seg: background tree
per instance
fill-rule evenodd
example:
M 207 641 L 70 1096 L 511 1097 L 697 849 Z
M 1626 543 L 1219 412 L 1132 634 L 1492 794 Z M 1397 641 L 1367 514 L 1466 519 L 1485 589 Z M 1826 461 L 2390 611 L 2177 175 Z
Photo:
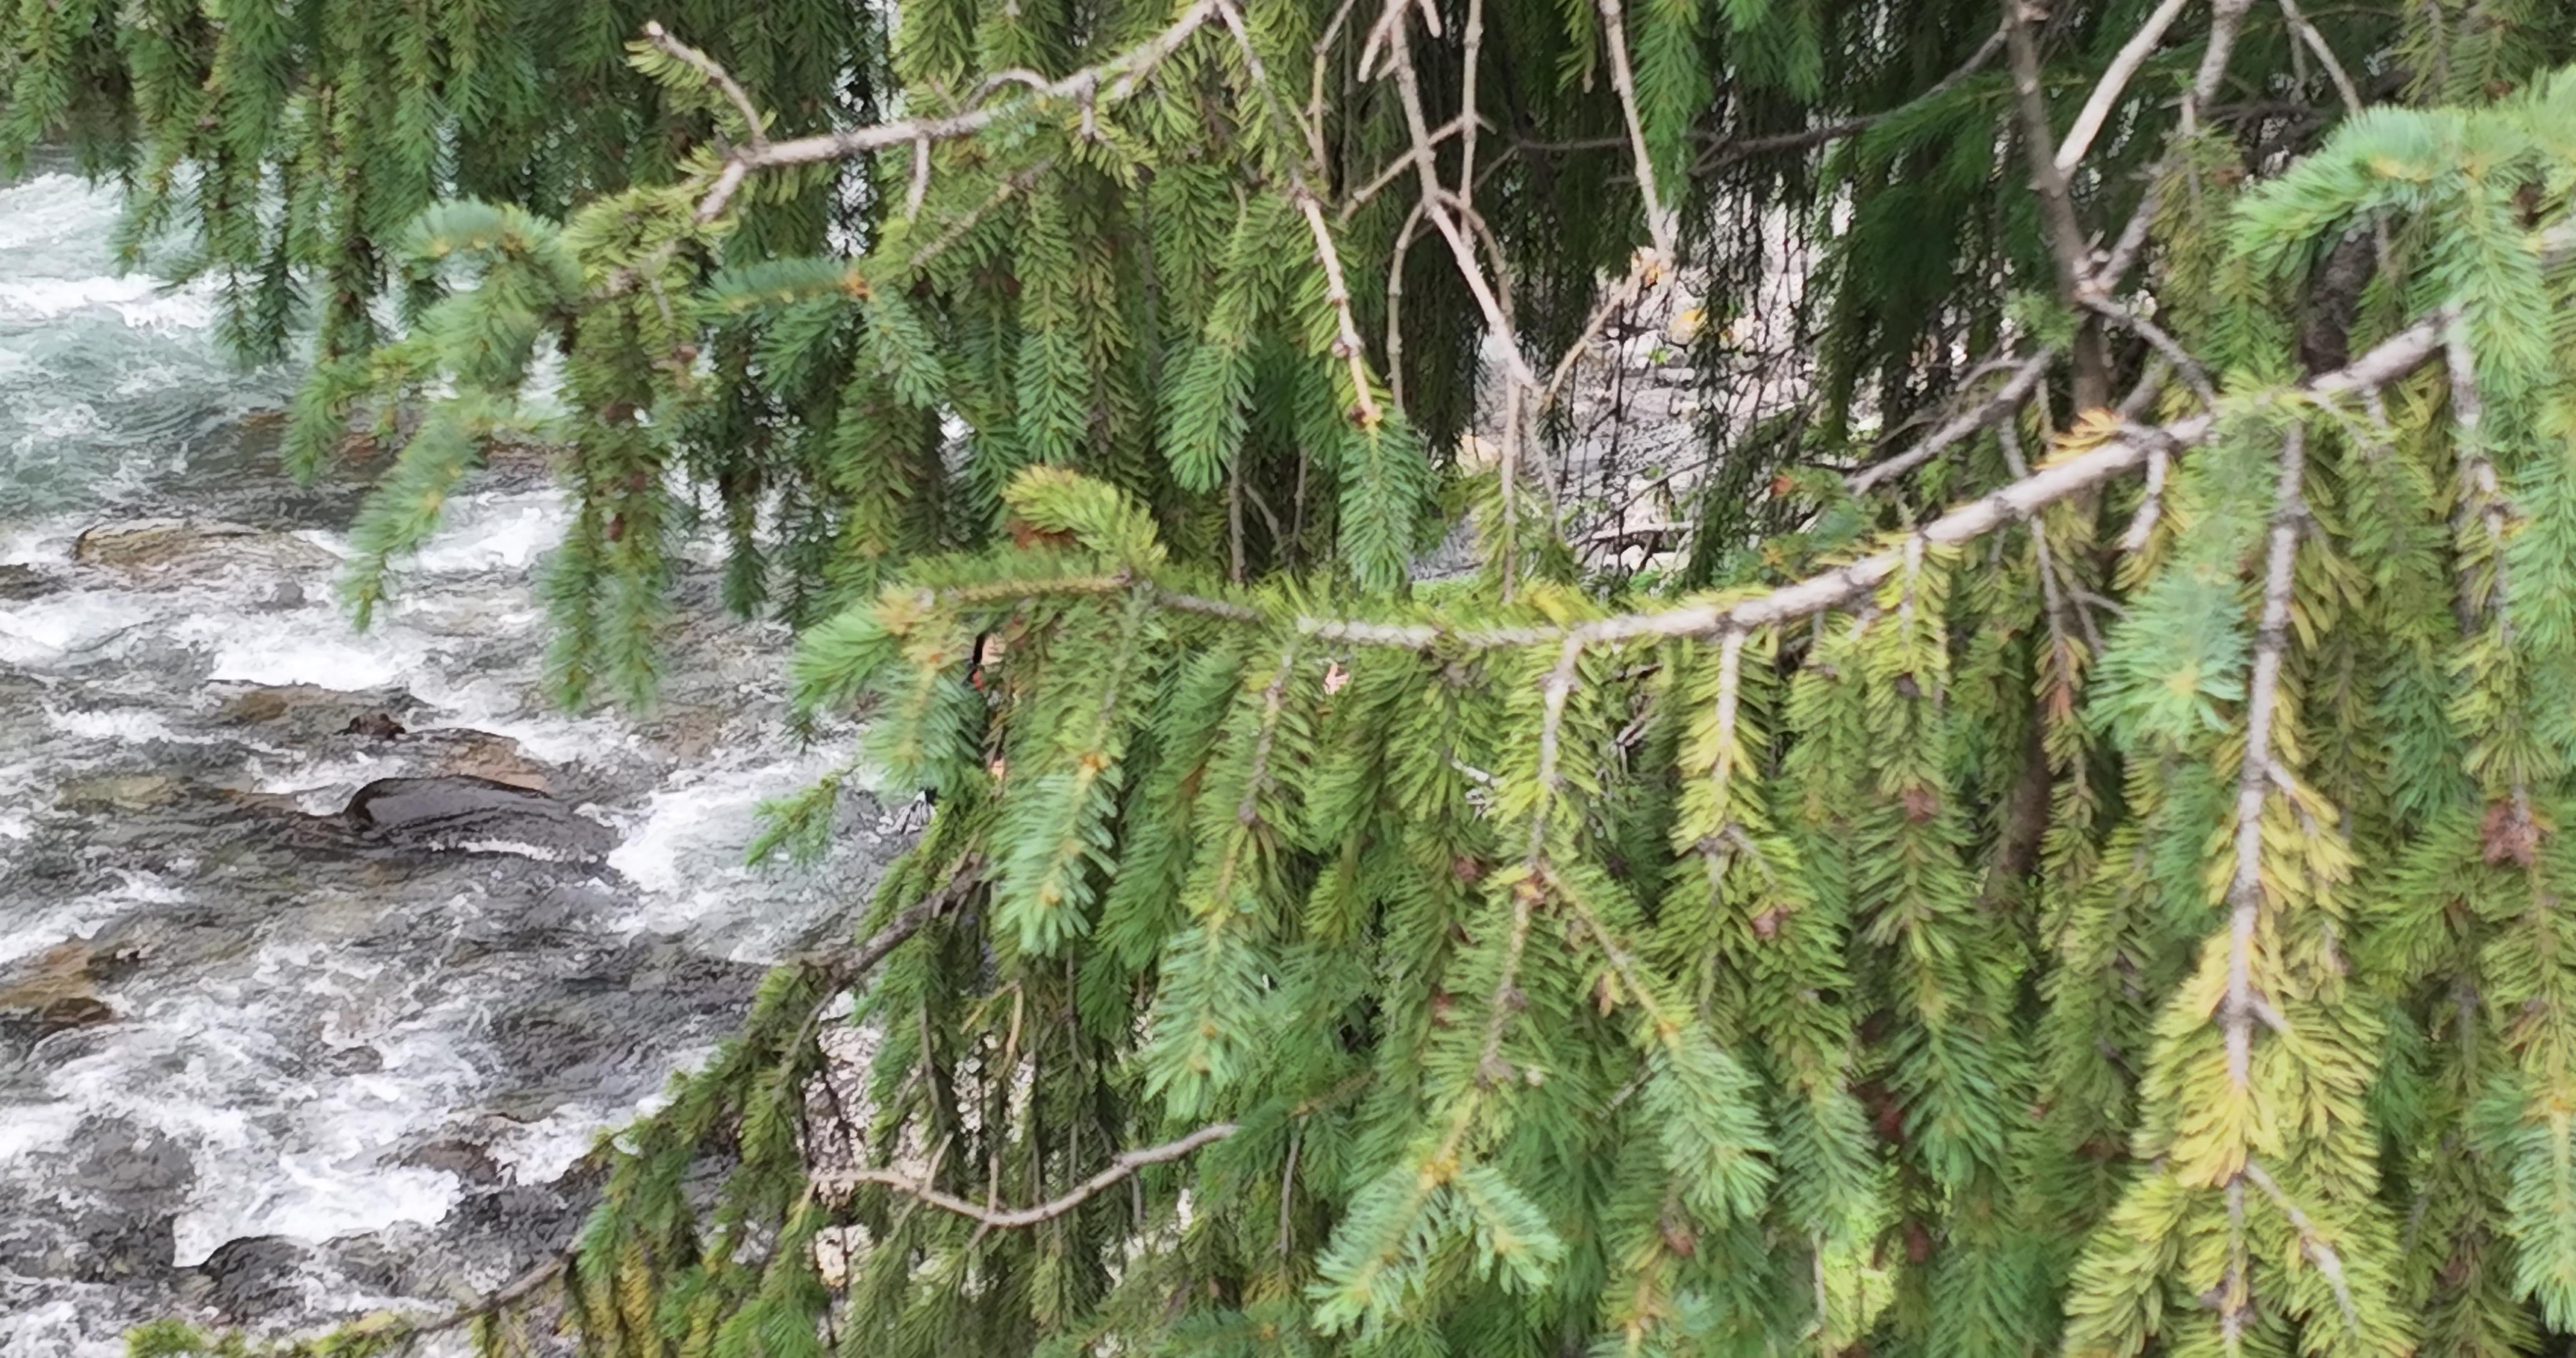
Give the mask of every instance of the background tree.
M 314 339 L 290 455 L 306 471 L 389 447 L 347 587 L 361 621 L 493 438 L 554 441 L 580 513 L 549 569 L 566 694 L 649 698 L 668 551 L 701 525 L 730 535 L 729 603 L 797 621 L 799 700 L 874 713 L 847 773 L 781 805 L 765 850 L 812 843 L 845 779 L 935 792 L 938 810 L 846 951 L 780 968 L 731 1045 L 612 1146 L 606 1198 L 568 1255 L 453 1317 L 370 1320 L 319 1343 L 368 1352 L 462 1325 L 504 1350 L 555 1300 L 589 1353 L 2276 1354 L 2562 1353 L 2576 1324 L 2576 945 L 2566 911 L 2576 640 L 2576 76 L 2576 24 L 2541 0 L 2140 3 L 1410 0 L 904 4 L 895 15 L 809 0 L 672 10 L 480 0 L 25 0 L 6 49 L 10 149 L 56 129 L 133 193 L 129 249 L 182 240 L 251 354 Z M 1608 329 L 1661 315 L 1684 274 L 1707 293 L 1706 381 L 1808 383 L 1804 407 L 1749 423 L 1711 398 L 1690 550 L 1658 575 L 1587 574 L 1569 547 L 1569 376 Z M 1786 251 L 1817 247 L 1794 371 L 1742 373 L 1727 334 Z M 1473 519 L 1480 572 L 1416 584 L 1407 567 L 1453 514 Z M 824 1022 L 874 1034 L 865 1072 L 825 1070 Z M 1462 470 L 1451 452 L 1481 419 L 1500 465 Z M 165 1325 L 140 1346 L 183 1353 L 213 1341 Z

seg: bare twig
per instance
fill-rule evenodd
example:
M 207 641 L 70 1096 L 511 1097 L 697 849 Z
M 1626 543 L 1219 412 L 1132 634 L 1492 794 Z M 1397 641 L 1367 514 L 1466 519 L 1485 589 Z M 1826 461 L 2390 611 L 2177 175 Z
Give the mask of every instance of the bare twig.
M 2007 48 L 2032 186 L 2039 199 L 2043 229 L 2062 300 L 2071 307 L 2079 306 L 2089 277 L 2087 239 L 2075 210 L 2067 175 L 2053 151 L 2050 118 L 2042 82 L 2038 47 L 2023 9 L 2029 0 L 2002 0 Z M 2083 322 L 2077 328 L 2072 347 L 2075 405 L 2080 411 L 2109 404 L 2109 367 L 2098 325 Z
M 1449 209 L 1446 189 L 1439 179 L 1418 79 L 1411 57 L 1409 35 L 1400 21 L 1389 32 L 1388 54 L 1414 150 L 1413 165 L 1421 181 L 1426 217 L 1449 246 L 1463 279 L 1503 349 L 1507 373 L 1512 380 L 1535 387 L 1537 379 L 1528 366 L 1505 308 L 1488 282 L 1463 229 Z
M 2087 289 L 2078 293 L 2078 305 L 2137 334 L 2169 362 L 2205 407 L 2215 407 L 2218 398 L 2217 391 L 2204 366 L 2169 333 L 2153 321 Z
M 892 1170 L 862 1169 L 844 1176 L 849 1183 L 872 1183 L 895 1189 L 929 1205 L 977 1221 L 986 1229 L 1014 1229 L 1039 1224 L 1070 1212 L 1099 1193 L 1122 1182 L 1142 1168 L 1181 1159 L 1203 1147 L 1237 1132 L 1237 1124 L 1224 1122 L 1204 1126 L 1183 1137 L 1156 1146 L 1119 1153 L 1110 1164 L 1063 1195 L 1038 1204 L 1008 1210 L 993 1208 L 946 1192 L 925 1181 Z
M 2362 110 L 2362 101 L 2357 87 L 2323 35 L 2303 14 L 2296 0 L 2278 0 L 2285 19 L 2320 60 L 2348 113 L 2357 114 Z
M 2186 7 L 2190 0 L 2164 0 L 2117 52 L 2074 121 L 2054 158 L 2060 174 L 2071 174 L 2084 157 L 2129 83 Z
M 1671 269 L 1677 261 L 1677 220 L 1663 202 L 1645 137 L 1625 31 L 1622 0 L 1596 0 L 1604 24 L 1612 82 L 1626 122 L 1639 189 L 1644 202 L 1650 238 L 1664 268 Z
M 1755 156 L 1780 151 L 1806 149 L 1865 132 L 1894 114 L 1944 96 L 1984 68 L 2005 45 L 2007 30 L 1999 25 L 1963 63 L 1932 86 L 1893 109 L 1872 113 L 1801 131 L 1716 141 L 1694 161 L 1693 174 L 1702 174 Z M 1620 138 L 1601 139 L 1604 146 L 1622 145 Z
M 2044 346 L 2016 366 L 2003 386 L 1984 402 L 1951 418 L 1913 448 L 1863 469 L 1846 478 L 1846 489 L 1855 496 L 1886 480 L 1904 474 L 2017 409 L 2043 379 L 2057 352 L 2053 347 Z
M 647 41 L 667 54 L 696 70 L 716 85 L 745 121 L 749 149 L 756 154 L 768 146 L 763 119 L 742 88 L 724 67 L 703 51 L 677 40 L 657 21 L 647 21 L 642 30 Z
M 711 220 L 720 213 L 750 171 L 852 158 L 895 146 L 961 139 L 1050 100 L 1094 102 L 1104 94 L 1113 100 L 1125 97 L 1142 79 L 1200 29 L 1217 20 L 1226 6 L 1223 0 L 1196 0 L 1168 26 L 1146 41 L 1099 63 L 1052 81 L 1021 80 L 1004 82 L 1025 88 L 1026 93 L 1016 98 L 975 104 L 953 114 L 899 120 L 740 148 L 730 155 L 698 207 L 699 220 Z

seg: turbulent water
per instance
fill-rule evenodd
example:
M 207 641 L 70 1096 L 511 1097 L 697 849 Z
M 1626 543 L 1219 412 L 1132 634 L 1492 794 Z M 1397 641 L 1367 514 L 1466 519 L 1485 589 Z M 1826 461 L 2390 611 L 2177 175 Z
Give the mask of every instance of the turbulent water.
M 0 1356 L 116 1354 L 125 1327 L 158 1314 L 284 1330 L 391 1305 L 428 1308 L 503 1279 L 566 1238 L 589 1191 L 574 1161 L 730 1026 L 765 961 L 845 924 L 903 818 L 860 809 L 835 859 L 814 872 L 755 872 L 738 866 L 758 799 L 793 788 L 824 765 L 782 733 L 779 634 L 716 616 L 711 569 L 687 574 L 665 700 L 645 719 L 563 716 L 538 691 L 544 632 L 529 577 L 565 513 L 539 468 L 499 469 L 454 503 L 447 532 L 399 575 L 394 604 L 370 633 L 354 633 L 329 592 L 355 489 L 298 490 L 275 471 L 275 433 L 291 377 L 231 368 L 214 345 L 210 297 L 114 274 L 106 255 L 114 198 L 59 171 L 0 186 Z M 436 845 L 360 834 L 336 815 L 360 786 L 387 776 L 460 774 L 537 786 L 615 835 L 605 860 L 557 852 L 502 825 Z M 141 521 L 172 518 L 196 527 L 115 536 Z

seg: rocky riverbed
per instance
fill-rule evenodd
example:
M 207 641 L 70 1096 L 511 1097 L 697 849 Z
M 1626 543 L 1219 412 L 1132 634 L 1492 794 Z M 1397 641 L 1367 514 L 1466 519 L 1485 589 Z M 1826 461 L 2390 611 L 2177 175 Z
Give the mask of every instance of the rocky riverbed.
M 720 616 L 711 561 L 685 574 L 665 699 L 650 715 L 563 715 L 539 691 L 545 633 L 530 576 L 564 516 L 541 465 L 500 467 L 455 501 L 448 532 L 398 577 L 394 605 L 363 635 L 331 601 L 354 491 L 296 488 L 277 474 L 273 445 L 287 380 L 229 369 L 213 347 L 208 299 L 108 275 L 103 258 L 113 201 L 58 172 L 0 187 L 0 1204 L 0 1355 L 73 1358 L 120 1353 L 123 1328 L 157 1314 L 291 1330 L 389 1305 L 434 1307 L 502 1280 L 567 1237 L 591 1191 L 575 1162 L 730 1028 L 767 961 L 844 928 L 912 813 L 854 805 L 834 857 L 816 870 L 742 868 L 758 800 L 795 788 L 835 759 L 784 734 L 780 633 Z

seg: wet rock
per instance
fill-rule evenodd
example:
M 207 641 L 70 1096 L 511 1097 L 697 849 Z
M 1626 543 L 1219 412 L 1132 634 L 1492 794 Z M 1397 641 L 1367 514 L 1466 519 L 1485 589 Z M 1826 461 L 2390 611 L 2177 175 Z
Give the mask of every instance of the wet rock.
M 300 583 L 290 580 L 281 583 L 255 607 L 261 612 L 281 612 L 299 610 L 307 605 L 307 597 Z
M 33 1023 L 42 1034 L 83 1026 L 110 1018 L 105 1005 L 96 996 L 92 966 L 97 956 L 89 944 L 73 940 L 47 950 L 27 963 L 0 974 L 0 1014 Z
M 299 1298 L 297 1279 L 309 1252 L 304 1246 L 280 1237 L 250 1237 L 229 1241 L 218 1247 L 197 1270 L 208 1285 L 206 1300 L 227 1319 L 238 1322 L 281 1310 Z
M 245 686 L 229 694 L 218 707 L 214 719 L 224 724 L 274 727 L 290 738 L 315 741 L 348 732 L 353 724 L 377 715 L 397 724 L 417 720 L 424 708 L 416 699 L 396 688 L 351 692 L 300 684 Z
M 167 807 L 181 799 L 182 791 L 178 777 L 158 773 L 129 773 L 82 776 L 65 780 L 58 789 L 57 800 L 64 809 L 78 811 L 144 811 Z
M 42 1037 L 111 1022 L 117 1015 L 105 1002 L 91 996 L 73 996 L 52 1002 L 34 1012 L 32 1024 L 35 1035 Z
M 342 730 L 342 734 L 357 735 L 376 740 L 392 740 L 405 734 L 406 728 L 387 713 L 380 711 L 370 711 L 352 719 Z
M 323 1056 L 320 1063 L 323 1069 L 332 1075 L 343 1076 L 380 1073 L 385 1065 L 382 1053 L 372 1046 L 360 1045 L 330 1051 Z
M 401 741 L 406 750 L 418 752 L 438 774 L 477 778 L 540 792 L 555 792 L 557 783 L 549 766 L 524 754 L 517 741 L 507 737 L 468 728 L 436 728 L 408 733 Z
M 485 1147 L 459 1138 L 445 1138 L 419 1147 L 403 1158 L 403 1165 L 450 1172 L 467 1185 L 497 1185 L 503 1177 L 501 1168 Z
M 0 601 L 30 600 L 52 592 L 61 586 L 61 579 L 25 564 L 0 564 Z
M 345 825 L 377 840 L 410 847 L 453 848 L 492 843 L 531 848 L 545 854 L 582 859 L 603 859 L 619 840 L 615 833 L 544 793 L 492 779 L 460 775 L 380 779 L 361 788 L 339 815 Z
M 96 1283 L 167 1272 L 173 1261 L 175 1219 L 196 1179 L 194 1166 L 183 1147 L 165 1133 L 118 1118 L 94 1118 L 84 1122 L 65 1148 L 39 1153 L 34 1162 L 47 1195 L 12 1204 L 6 1229 L 0 1229 L 0 1272 L 17 1271 Z
M 89 527 L 75 540 L 74 560 L 140 577 L 200 576 L 243 567 L 294 572 L 322 570 L 336 564 L 338 558 L 324 548 L 292 535 L 224 521 L 185 519 L 150 519 Z

